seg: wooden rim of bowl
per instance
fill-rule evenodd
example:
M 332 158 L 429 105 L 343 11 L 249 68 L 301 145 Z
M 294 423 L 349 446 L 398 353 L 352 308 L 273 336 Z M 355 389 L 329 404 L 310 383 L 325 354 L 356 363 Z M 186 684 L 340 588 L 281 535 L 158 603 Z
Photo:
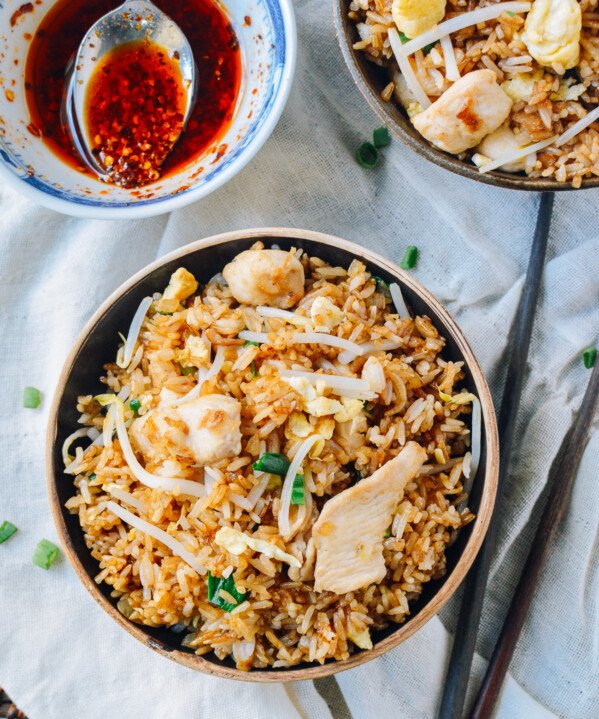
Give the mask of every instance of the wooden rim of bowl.
M 561 183 L 549 178 L 534 178 L 498 171 L 481 174 L 476 167 L 435 147 L 419 135 L 395 104 L 384 102 L 373 87 L 373 83 L 366 70 L 367 64 L 371 65 L 364 55 L 353 49 L 353 24 L 347 16 L 348 0 L 333 0 L 333 11 L 336 33 L 343 57 L 355 84 L 371 108 L 383 123 L 390 128 L 396 138 L 418 154 L 433 163 L 449 171 L 475 181 L 497 187 L 508 189 L 524 191 L 562 192 L 595 188 L 599 187 L 599 177 L 584 178 L 580 188 L 573 188 L 569 183 Z
M 66 556 L 83 584 L 98 604 L 126 631 L 148 647 L 183 665 L 216 676 L 231 679 L 262 682 L 292 681 L 321 678 L 361 665 L 397 646 L 419 629 L 444 606 L 464 579 L 480 548 L 491 518 L 497 489 L 499 463 L 498 432 L 492 398 L 484 376 L 467 341 L 455 322 L 439 301 L 410 275 L 388 260 L 369 250 L 337 237 L 312 231 L 286 228 L 259 228 L 218 234 L 186 245 L 143 268 L 113 292 L 94 314 L 79 334 L 66 360 L 57 383 L 49 415 L 46 442 L 46 479 L 53 519 Z M 146 634 L 141 626 L 127 620 L 90 579 L 80 561 L 66 526 L 56 487 L 61 478 L 54 473 L 54 453 L 57 430 L 59 404 L 76 358 L 83 343 L 102 317 L 110 310 L 114 303 L 141 280 L 166 263 L 181 258 L 198 250 L 221 245 L 234 240 L 257 240 L 265 238 L 302 239 L 336 247 L 349 252 L 357 258 L 377 264 L 402 281 L 440 317 L 467 364 L 480 399 L 484 421 L 487 455 L 486 466 L 479 468 L 479 482 L 483 482 L 480 505 L 470 536 L 458 561 L 438 591 L 418 613 L 369 650 L 361 650 L 347 659 L 309 667 L 243 671 L 211 662 L 202 657 L 179 650 L 168 650 L 159 642 Z

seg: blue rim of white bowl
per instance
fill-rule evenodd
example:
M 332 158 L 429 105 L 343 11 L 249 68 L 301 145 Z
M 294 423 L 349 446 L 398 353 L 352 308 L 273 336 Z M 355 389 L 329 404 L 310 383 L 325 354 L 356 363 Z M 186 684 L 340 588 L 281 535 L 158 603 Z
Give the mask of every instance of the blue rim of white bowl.
M 110 220 L 147 218 L 164 214 L 188 205 L 208 195 L 233 177 L 252 160 L 271 134 L 279 120 L 290 94 L 297 60 L 297 30 L 292 0 L 279 0 L 268 7 L 276 33 L 282 40 L 275 48 L 277 58 L 272 81 L 262 112 L 265 121 L 255 124 L 230 158 L 217 167 L 205 183 L 168 197 L 147 199 L 117 206 L 109 202 L 80 198 L 70 200 L 60 197 L 60 191 L 48 183 L 34 176 L 18 176 L 8 168 L 6 164 L 15 165 L 0 145 L 0 178 L 23 196 L 47 208 L 75 217 Z

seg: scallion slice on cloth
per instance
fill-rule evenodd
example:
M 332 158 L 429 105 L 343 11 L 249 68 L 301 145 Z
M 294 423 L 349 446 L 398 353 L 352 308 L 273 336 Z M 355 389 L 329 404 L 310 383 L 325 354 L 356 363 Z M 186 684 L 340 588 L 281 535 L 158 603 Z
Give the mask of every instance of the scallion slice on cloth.
M 18 530 L 16 526 L 7 520 L 4 520 L 0 526 L 0 545 L 6 541 L 15 534 Z
M 281 454 L 277 453 L 264 453 L 253 465 L 253 469 L 277 475 L 285 476 L 291 463 L 288 458 Z
M 391 138 L 387 127 L 381 127 L 373 130 L 373 143 L 375 148 L 379 149 L 387 146 L 391 143 Z
M 41 392 L 35 387 L 28 386 L 24 388 L 23 395 L 23 407 L 28 408 L 35 409 L 39 407 L 41 403 Z
M 586 369 L 590 369 L 594 367 L 596 362 L 597 356 L 597 349 L 594 347 L 589 347 L 583 351 L 582 355 L 583 363 Z
M 416 246 L 410 245 L 406 250 L 404 257 L 400 264 L 400 267 L 405 270 L 411 270 L 415 268 L 418 261 L 419 251 Z
M 48 570 L 58 557 L 59 553 L 59 548 L 51 542 L 45 539 L 39 540 L 39 542 L 34 551 L 32 558 L 32 562 L 37 566 L 46 570 Z
M 374 144 L 367 142 L 363 142 L 358 148 L 356 152 L 356 160 L 364 169 L 373 169 L 378 164 L 379 158 L 379 154 Z
M 237 606 L 245 599 L 245 594 L 240 593 L 236 588 L 234 581 L 232 577 L 220 578 L 214 576 L 208 571 L 208 599 L 211 603 L 227 612 L 231 612 Z M 221 596 L 221 590 L 235 600 L 235 603 L 229 602 Z
M 302 474 L 297 474 L 294 479 L 293 484 L 290 502 L 291 505 L 295 505 L 297 506 L 305 504 L 305 500 L 304 477 Z

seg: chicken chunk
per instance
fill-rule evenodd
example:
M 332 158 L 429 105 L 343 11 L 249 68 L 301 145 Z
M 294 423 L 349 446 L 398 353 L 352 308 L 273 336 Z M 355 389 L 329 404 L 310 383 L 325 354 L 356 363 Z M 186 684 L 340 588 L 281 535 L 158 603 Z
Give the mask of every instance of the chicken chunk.
M 212 394 L 192 399 L 179 405 L 176 411 L 187 427 L 186 444 L 188 448 L 192 453 L 198 466 L 205 466 L 228 457 L 233 457 L 239 454 L 241 450 L 241 439 L 240 424 L 241 406 L 239 402 L 233 398 L 217 394 Z
M 248 250 L 241 253 L 230 263 L 225 266 L 223 273 L 233 296 L 239 303 L 251 305 L 266 305 L 282 309 L 289 309 L 304 296 L 304 270 L 300 262 L 294 254 L 278 250 Z
M 406 484 L 416 477 L 427 456 L 425 450 L 414 442 L 409 442 L 396 458 L 389 461 L 370 476 L 332 498 L 325 504 L 312 532 L 317 553 L 315 572 L 315 591 L 331 591 L 337 594 L 344 594 L 380 581 L 385 577 L 386 569 L 383 554 L 383 535 L 391 522 L 393 511 L 403 496 L 403 491 Z
M 467 74 L 458 81 L 427 109 L 411 118 L 415 128 L 428 140 L 441 149 L 453 154 L 458 154 L 478 145 L 484 137 L 494 131 L 504 123 L 510 113 L 513 102 L 497 83 L 497 75 L 490 70 L 479 70 Z
M 560 66 L 565 70 L 574 68 L 579 63 L 580 49 L 580 40 L 582 28 L 582 12 L 578 0 L 536 0 L 526 18 L 525 29 L 522 38 L 532 56 L 541 66 Z
M 198 288 L 198 283 L 193 275 L 189 271 L 184 268 L 178 268 L 172 275 L 163 295 L 163 299 L 167 300 L 172 299 L 183 301 L 196 292 Z
M 414 38 L 423 33 L 435 27 L 444 18 L 446 7 L 446 0 L 393 0 L 392 5 L 392 16 L 397 28 L 410 38 Z
M 477 149 L 480 154 L 493 160 L 495 160 L 508 153 L 521 149 L 527 142 L 518 138 L 510 128 L 504 125 L 484 138 Z M 531 156 L 528 156 L 502 166 L 500 169 L 512 173 L 524 171 Z

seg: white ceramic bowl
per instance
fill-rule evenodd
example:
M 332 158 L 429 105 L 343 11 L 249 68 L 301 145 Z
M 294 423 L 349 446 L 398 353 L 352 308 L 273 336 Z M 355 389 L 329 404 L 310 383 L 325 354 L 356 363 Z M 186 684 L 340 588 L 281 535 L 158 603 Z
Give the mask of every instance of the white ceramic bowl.
M 129 190 L 106 184 L 78 172 L 61 161 L 42 141 L 27 130 L 30 119 L 25 93 L 25 68 L 29 44 L 26 35 L 33 34 L 47 12 L 57 0 L 43 0 L 13 26 L 9 20 L 22 4 L 22 0 L 6 0 L 0 3 L 0 179 L 34 201 L 60 212 L 76 216 L 106 219 L 134 219 L 165 213 L 200 199 L 225 183 L 250 161 L 274 129 L 289 95 L 295 67 L 297 39 L 292 0 L 224 0 L 221 5 L 229 16 L 240 43 L 242 58 L 242 82 L 235 117 L 227 133 L 218 143 L 228 147 L 221 156 L 215 147 L 181 171 L 146 188 L 153 197 L 137 197 Z M 251 17 L 251 25 L 245 22 L 245 16 Z

